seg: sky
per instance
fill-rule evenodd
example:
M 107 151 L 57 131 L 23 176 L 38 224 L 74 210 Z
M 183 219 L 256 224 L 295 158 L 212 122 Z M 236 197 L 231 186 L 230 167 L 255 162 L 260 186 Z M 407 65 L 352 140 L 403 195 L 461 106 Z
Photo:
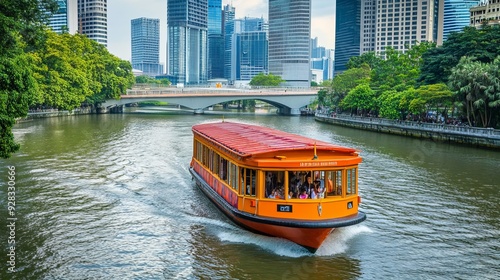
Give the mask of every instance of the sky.
M 167 0 L 108 0 L 108 49 L 111 53 L 124 60 L 131 60 L 131 20 L 137 18 L 143 17 L 160 19 L 160 63 L 165 64 L 166 58 L 166 37 L 167 27 L 166 18 Z M 330 49 L 334 49 L 334 29 L 335 1 L 329 0 L 312 0 L 312 15 L 311 38 L 318 37 L 319 45 Z M 268 17 L 268 0 L 223 0 L 221 5 L 232 4 L 235 8 L 236 18 L 242 18 L 246 16 L 253 17 L 264 17 L 267 21 Z

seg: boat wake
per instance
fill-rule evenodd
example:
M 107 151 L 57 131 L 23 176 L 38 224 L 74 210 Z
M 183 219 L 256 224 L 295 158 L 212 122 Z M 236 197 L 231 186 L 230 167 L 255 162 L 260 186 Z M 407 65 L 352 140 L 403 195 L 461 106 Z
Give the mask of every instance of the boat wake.
M 349 247 L 349 241 L 356 236 L 360 234 L 367 233 L 372 233 L 372 230 L 365 225 L 361 224 L 357 224 L 352 226 L 339 228 L 334 230 L 327 238 L 323 243 L 321 247 L 316 251 L 315 255 L 322 256 L 328 256 L 345 253 Z
M 208 225 L 215 226 L 212 230 L 219 239 L 224 242 L 247 244 L 255 245 L 263 249 L 271 252 L 277 255 L 295 258 L 306 256 L 330 256 L 345 253 L 349 247 L 349 241 L 357 235 L 365 233 L 370 233 L 373 231 L 366 226 L 361 224 L 335 229 L 327 238 L 319 249 L 313 254 L 298 244 L 282 238 L 266 236 L 250 232 L 230 223 L 214 219 L 203 217 L 190 217 L 189 219 L 198 223 Z

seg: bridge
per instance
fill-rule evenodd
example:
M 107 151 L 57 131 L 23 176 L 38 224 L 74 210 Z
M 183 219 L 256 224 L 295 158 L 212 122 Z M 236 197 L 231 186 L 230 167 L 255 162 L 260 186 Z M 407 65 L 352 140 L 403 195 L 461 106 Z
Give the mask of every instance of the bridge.
M 247 89 L 225 88 L 194 88 L 190 87 L 184 88 L 171 88 L 164 88 L 152 89 L 146 88 L 129 90 L 117 100 L 108 100 L 100 105 L 107 110 L 117 106 L 148 101 L 159 101 L 182 106 L 193 111 L 196 114 L 203 114 L 205 109 L 214 105 L 230 101 L 247 100 L 260 100 L 268 103 L 278 108 L 278 113 L 288 115 L 300 115 L 300 108 L 304 107 L 312 103 L 317 96 L 317 90 L 306 88 L 302 89 L 296 88 L 279 88 Z

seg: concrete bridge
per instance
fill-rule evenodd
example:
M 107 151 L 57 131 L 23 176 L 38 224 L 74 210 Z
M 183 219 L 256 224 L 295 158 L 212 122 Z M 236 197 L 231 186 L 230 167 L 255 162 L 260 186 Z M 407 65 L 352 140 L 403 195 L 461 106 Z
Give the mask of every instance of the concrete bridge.
M 292 88 L 253 89 L 249 90 L 229 88 L 193 88 L 169 88 L 147 89 L 135 89 L 130 90 L 118 100 L 108 100 L 100 105 L 104 108 L 111 109 L 117 106 L 148 101 L 159 101 L 182 106 L 192 110 L 196 114 L 203 114 L 204 110 L 211 106 L 225 102 L 243 100 L 260 100 L 268 103 L 278 108 L 279 114 L 292 115 L 300 115 L 300 108 L 304 107 L 312 103 L 317 96 L 317 90 L 305 88 L 304 89 Z

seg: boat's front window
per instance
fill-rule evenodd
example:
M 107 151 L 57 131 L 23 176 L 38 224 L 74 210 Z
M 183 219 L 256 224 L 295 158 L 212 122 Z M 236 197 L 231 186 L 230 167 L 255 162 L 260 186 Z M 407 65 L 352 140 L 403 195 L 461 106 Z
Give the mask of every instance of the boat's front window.
M 343 170 L 336 170 L 332 171 L 328 171 L 326 172 L 328 179 L 329 184 L 328 185 L 327 192 L 327 196 L 341 196 L 342 194 L 342 178 Z

